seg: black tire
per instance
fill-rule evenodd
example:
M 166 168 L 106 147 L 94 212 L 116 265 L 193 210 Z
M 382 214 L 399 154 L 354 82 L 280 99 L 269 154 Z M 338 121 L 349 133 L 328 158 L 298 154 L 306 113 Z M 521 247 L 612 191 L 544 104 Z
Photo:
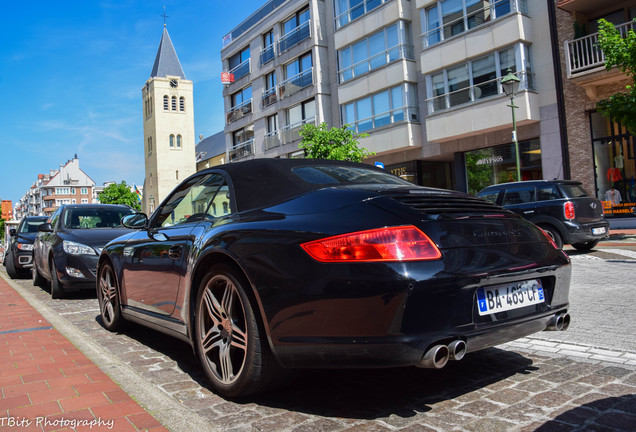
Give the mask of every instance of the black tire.
M 551 226 L 547 225 L 541 225 L 540 227 L 551 237 L 556 245 L 559 249 L 562 249 L 564 244 L 563 241 L 562 237 L 557 229 Z
M 7 251 L 7 255 L 5 265 L 7 272 L 7 273 L 11 279 L 15 279 L 19 277 L 19 275 L 18 271 L 15 266 L 14 259 L 14 257 L 12 252 L 10 249 Z
M 235 271 L 226 265 L 218 265 L 209 270 L 200 285 L 195 305 L 194 332 L 196 351 L 205 373 L 215 390 L 221 395 L 232 398 L 241 397 L 263 391 L 280 375 L 281 369 L 274 359 L 263 331 L 259 326 L 252 304 L 244 288 L 247 284 L 244 279 L 237 276 Z
M 51 287 L 51 297 L 54 299 L 62 299 L 64 296 L 64 289 L 63 284 L 59 281 L 55 264 L 52 257 L 49 262 L 51 281 L 50 285 Z
M 576 250 L 581 251 L 589 251 L 595 247 L 598 244 L 599 240 L 595 240 L 573 244 L 572 245 Z
M 33 267 L 32 270 L 32 276 L 33 286 L 41 287 L 45 287 L 47 282 L 47 280 L 40 274 L 34 261 Z
M 102 325 L 108 330 L 113 332 L 121 329 L 123 321 L 120 308 L 119 293 L 117 282 L 112 266 L 109 262 L 105 262 L 99 266 L 96 285 L 97 293 L 97 298 L 99 302 Z

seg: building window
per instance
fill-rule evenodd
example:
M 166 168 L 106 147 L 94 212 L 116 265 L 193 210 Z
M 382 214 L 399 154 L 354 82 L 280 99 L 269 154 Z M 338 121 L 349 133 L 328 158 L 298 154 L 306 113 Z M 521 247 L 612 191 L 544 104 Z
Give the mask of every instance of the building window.
M 182 95 L 179 99 L 179 110 L 182 112 L 186 111 L 185 110 L 185 99 Z
M 367 13 L 375 9 L 389 0 L 335 0 L 335 12 L 336 16 L 335 20 L 337 29 L 363 16 Z
M 264 140 L 264 150 L 269 150 L 276 147 L 280 146 L 280 140 L 278 134 L 278 116 L 279 115 L 275 114 L 267 117 L 267 129 Z
M 504 93 L 500 83 L 501 78 L 506 75 L 508 68 L 521 79 L 519 90 L 534 90 L 534 76 L 532 72 L 530 51 L 529 46 L 522 44 L 517 44 L 511 47 L 482 56 L 462 64 L 426 76 L 427 93 L 430 97 L 426 100 L 429 114 L 465 104 L 474 102 L 484 98 Z
M 169 137 L 169 146 L 170 148 L 174 148 L 175 135 L 173 134 L 172 133 Z
M 88 193 L 88 188 L 81 188 L 81 195 L 87 195 Z
M 81 200 L 81 204 L 88 204 L 88 199 L 86 198 L 82 198 Z
M 417 87 L 412 83 L 403 84 L 346 104 L 341 105 L 342 123 L 348 125 L 357 132 L 360 133 L 391 124 L 406 121 L 418 121 Z
M 176 96 L 172 96 L 171 100 L 172 104 L 171 105 L 172 111 L 176 111 L 177 109 L 177 98 Z
M 421 18 L 424 47 L 430 46 L 506 15 L 513 11 L 527 13 L 527 0 L 439 0 L 431 7 L 421 10 Z
M 278 43 L 279 55 L 304 40 L 310 37 L 310 17 L 309 8 L 305 7 L 282 23 L 282 32 L 283 36 L 279 39 Z
M 248 114 L 252 112 L 252 87 L 248 86 L 231 95 L 231 100 L 232 107 L 227 114 L 227 120 L 226 118 L 228 124 L 239 119 Z
M 250 72 L 250 50 L 249 46 L 239 52 L 229 58 L 229 72 L 233 74 L 236 80 L 246 75 Z
M 169 96 L 165 95 L 163 97 L 163 106 L 165 111 L 168 111 L 169 109 Z
M 148 146 L 148 155 L 151 155 L 153 150 L 152 136 L 149 136 L 147 140 Z
M 176 137 L 176 146 L 177 148 L 181 148 L 182 146 L 182 137 L 179 133 Z
M 280 98 L 288 97 L 313 84 L 313 77 L 312 56 L 311 51 L 299 57 L 290 63 L 286 64 L 284 70 L 286 79 L 279 85 L 279 92 Z
M 178 180 L 179 180 L 179 172 L 177 169 L 175 172 L 175 179 Z
M 253 144 L 254 138 L 254 125 L 249 125 L 232 133 L 232 147 L 229 152 L 229 157 L 230 161 L 237 160 L 248 156 L 254 154 Z
M 409 24 L 403 21 L 400 21 L 395 24 L 388 27 L 364 39 L 342 49 L 338 51 L 339 80 L 341 83 L 356 77 L 367 73 L 379 67 L 400 59 L 414 59 L 414 54 L 409 35 Z
M 275 55 L 274 44 L 273 31 L 271 30 L 262 35 L 263 43 L 263 48 L 260 54 L 260 64 L 263 65 L 274 59 Z
M 265 88 L 263 92 L 262 101 L 262 105 L 263 107 L 271 105 L 277 101 L 276 76 L 275 72 L 270 72 L 265 77 Z
M 300 140 L 299 132 L 303 125 L 308 124 L 315 124 L 316 118 L 315 100 L 311 99 L 289 108 L 285 112 L 286 125 L 281 130 L 281 132 L 283 143 L 288 143 Z

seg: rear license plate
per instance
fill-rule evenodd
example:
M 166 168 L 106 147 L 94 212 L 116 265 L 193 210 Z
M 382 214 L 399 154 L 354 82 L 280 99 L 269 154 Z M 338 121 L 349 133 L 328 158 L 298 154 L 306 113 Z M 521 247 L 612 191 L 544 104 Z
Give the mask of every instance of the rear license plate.
M 604 234 L 606 233 L 606 229 L 605 227 L 602 227 L 598 228 L 593 228 L 592 230 L 592 234 L 595 235 L 599 235 Z
M 530 280 L 512 284 L 489 287 L 482 287 L 477 290 L 477 298 L 479 315 L 486 315 L 515 309 L 525 307 L 531 305 L 543 303 L 545 300 L 543 288 L 540 280 Z

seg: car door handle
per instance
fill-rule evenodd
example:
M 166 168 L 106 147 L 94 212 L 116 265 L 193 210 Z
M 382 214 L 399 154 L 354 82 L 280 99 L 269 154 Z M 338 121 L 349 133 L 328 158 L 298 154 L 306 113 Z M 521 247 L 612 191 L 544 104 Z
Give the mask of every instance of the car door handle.
M 176 260 L 180 258 L 182 254 L 182 247 L 180 246 L 174 246 L 169 249 L 168 254 L 169 258 Z
M 527 210 L 529 211 L 525 211 L 522 213 L 526 214 L 530 214 L 534 213 L 534 210 Z

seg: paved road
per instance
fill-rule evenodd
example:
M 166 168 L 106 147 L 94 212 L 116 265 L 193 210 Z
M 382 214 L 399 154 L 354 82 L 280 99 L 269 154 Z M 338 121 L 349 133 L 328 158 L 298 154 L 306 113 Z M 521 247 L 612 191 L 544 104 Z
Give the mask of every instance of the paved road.
M 636 428 L 636 324 L 634 317 L 634 284 L 628 281 L 636 265 L 636 253 L 632 250 L 606 248 L 589 254 L 573 256 L 574 273 L 571 294 L 573 322 L 568 332 L 546 332 L 498 347 L 471 354 L 439 371 L 410 368 L 360 371 L 303 371 L 290 385 L 281 391 L 245 401 L 228 401 L 210 392 L 192 351 L 186 344 L 132 324 L 124 333 L 114 334 L 103 329 L 97 319 L 99 313 L 96 301 L 91 295 L 79 295 L 63 301 L 52 300 L 47 291 L 31 286 L 30 281 L 13 281 L 14 285 L 61 331 L 161 422 L 173 431 L 232 431 L 346 432 L 387 431 L 417 432 L 436 431 L 573 431 L 577 430 L 632 431 Z

